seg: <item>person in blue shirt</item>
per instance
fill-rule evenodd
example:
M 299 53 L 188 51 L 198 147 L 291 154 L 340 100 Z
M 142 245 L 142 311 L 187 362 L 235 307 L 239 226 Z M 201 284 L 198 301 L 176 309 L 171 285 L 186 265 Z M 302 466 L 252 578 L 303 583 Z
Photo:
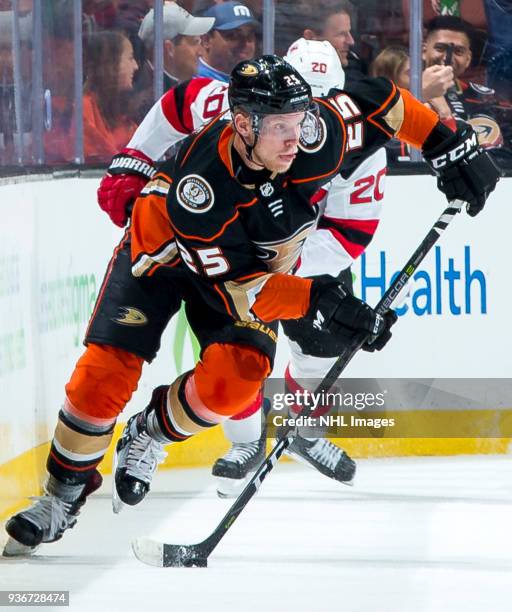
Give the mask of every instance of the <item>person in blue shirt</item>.
M 199 60 L 198 75 L 228 82 L 230 73 L 234 65 L 241 61 L 248 60 L 255 56 L 257 44 L 256 30 L 258 23 L 248 7 L 239 2 L 229 1 L 212 6 L 203 13 L 202 17 L 212 17 L 216 19 L 211 30 L 202 37 L 202 56 Z

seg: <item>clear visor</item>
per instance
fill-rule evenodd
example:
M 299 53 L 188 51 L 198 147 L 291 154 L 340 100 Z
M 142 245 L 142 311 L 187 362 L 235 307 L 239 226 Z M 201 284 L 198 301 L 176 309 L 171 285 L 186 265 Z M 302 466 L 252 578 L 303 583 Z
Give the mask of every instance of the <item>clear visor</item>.
M 283 140 L 296 140 L 303 139 L 309 142 L 315 140 L 319 132 L 319 119 L 318 108 L 315 103 L 305 112 L 292 113 L 279 115 L 253 115 L 253 129 L 258 135 L 269 138 L 273 138 Z

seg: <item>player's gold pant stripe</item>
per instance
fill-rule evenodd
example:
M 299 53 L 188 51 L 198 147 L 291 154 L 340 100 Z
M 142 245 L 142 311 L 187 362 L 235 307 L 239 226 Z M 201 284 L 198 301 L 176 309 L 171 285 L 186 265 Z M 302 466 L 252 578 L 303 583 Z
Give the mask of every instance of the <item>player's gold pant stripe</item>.
M 182 375 L 172 384 L 169 390 L 168 401 L 167 407 L 169 416 L 173 424 L 177 429 L 179 433 L 186 435 L 193 435 L 205 430 L 207 427 L 202 426 L 192 421 L 186 413 L 182 403 L 178 395 L 178 390 L 180 387 L 184 375 Z
M 55 432 L 55 438 L 61 447 L 73 453 L 79 453 L 84 455 L 88 455 L 104 451 L 108 448 L 112 437 L 112 433 L 105 434 L 100 436 L 95 436 L 85 435 L 75 431 L 59 420 Z

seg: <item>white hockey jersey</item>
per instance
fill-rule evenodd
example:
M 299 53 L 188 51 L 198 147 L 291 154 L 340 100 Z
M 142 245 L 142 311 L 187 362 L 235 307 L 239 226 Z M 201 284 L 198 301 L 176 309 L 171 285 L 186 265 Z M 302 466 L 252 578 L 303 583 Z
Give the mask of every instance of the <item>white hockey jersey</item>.
M 127 147 L 141 151 L 151 159 L 156 160 L 160 159 L 168 149 L 218 114 L 229 109 L 227 93 L 228 85 L 224 82 L 202 77 L 198 77 L 184 82 L 169 90 L 154 104 L 133 135 Z

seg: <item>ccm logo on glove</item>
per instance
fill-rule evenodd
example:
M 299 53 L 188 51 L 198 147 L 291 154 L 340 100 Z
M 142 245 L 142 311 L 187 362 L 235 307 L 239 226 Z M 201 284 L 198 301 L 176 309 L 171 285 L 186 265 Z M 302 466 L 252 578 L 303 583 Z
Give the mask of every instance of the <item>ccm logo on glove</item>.
M 435 170 L 443 167 L 460 159 L 472 151 L 478 152 L 478 146 L 477 134 L 474 133 L 462 143 L 445 154 L 437 158 L 431 160 L 431 164 Z

